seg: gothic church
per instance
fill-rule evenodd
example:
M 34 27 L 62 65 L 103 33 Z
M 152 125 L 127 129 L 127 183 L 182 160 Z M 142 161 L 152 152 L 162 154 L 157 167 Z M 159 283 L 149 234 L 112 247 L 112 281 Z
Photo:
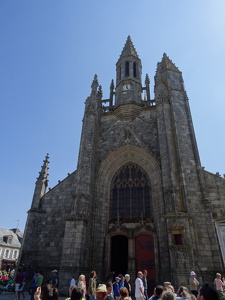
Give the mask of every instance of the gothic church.
M 102 99 L 102 90 L 95 75 L 85 106 L 77 169 L 53 188 L 47 192 L 48 178 L 48 155 L 47 155 L 36 183 L 31 207 L 28 213 L 20 265 L 26 266 L 28 271 L 37 268 L 42 270 L 45 278 L 50 277 L 53 269 L 58 269 L 60 281 L 60 291 L 67 291 L 71 274 L 77 278 L 82 273 L 86 275 L 88 280 L 90 270 L 96 270 L 99 282 L 105 282 L 107 274 L 111 271 L 124 274 L 129 273 L 133 282 L 138 270 L 148 269 L 148 284 L 150 289 L 159 283 L 170 280 L 175 287 L 188 284 L 188 277 L 191 270 L 196 272 L 200 282 L 212 282 L 216 272 L 224 272 L 225 250 L 225 179 L 218 174 L 213 174 L 205 170 L 201 166 L 188 99 L 184 86 L 181 72 L 165 53 L 158 64 L 155 76 L 154 91 L 154 100 L 150 96 L 150 82 L 147 74 L 142 84 L 142 64 L 129 35 L 116 65 L 116 82 L 111 82 L 109 99 Z

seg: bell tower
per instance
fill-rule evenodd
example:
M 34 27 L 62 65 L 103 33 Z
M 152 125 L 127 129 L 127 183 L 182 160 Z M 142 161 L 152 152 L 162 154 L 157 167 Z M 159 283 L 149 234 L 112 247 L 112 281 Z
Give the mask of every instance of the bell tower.
M 116 65 L 116 90 L 115 105 L 125 104 L 130 103 L 141 103 L 142 85 L 141 79 L 142 75 L 142 68 L 141 61 L 138 56 L 131 39 L 129 35 L 121 54 L 119 59 Z

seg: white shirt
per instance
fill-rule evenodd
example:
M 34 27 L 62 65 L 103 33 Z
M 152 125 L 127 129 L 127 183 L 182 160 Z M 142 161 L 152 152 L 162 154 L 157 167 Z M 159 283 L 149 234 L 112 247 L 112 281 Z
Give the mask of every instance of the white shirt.
M 135 281 L 135 297 L 143 297 L 144 291 L 144 287 L 143 282 L 138 276 Z M 141 294 L 140 289 L 141 287 L 142 292 Z

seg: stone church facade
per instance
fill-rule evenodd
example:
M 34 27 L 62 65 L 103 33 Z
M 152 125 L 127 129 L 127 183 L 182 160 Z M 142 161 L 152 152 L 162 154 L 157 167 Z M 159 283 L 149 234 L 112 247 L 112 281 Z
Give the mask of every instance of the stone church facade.
M 150 289 L 156 284 L 171 281 L 176 287 L 182 284 L 187 285 L 190 271 L 195 270 L 201 282 L 212 282 L 216 272 L 224 272 L 225 246 L 225 179 L 218 174 L 209 173 L 201 166 L 188 99 L 183 82 L 182 74 L 165 53 L 158 64 L 155 76 L 154 99 L 150 98 L 150 82 L 147 74 L 142 85 L 142 63 L 129 36 L 116 65 L 116 83 L 111 82 L 109 99 L 102 99 L 102 90 L 95 75 L 91 88 L 91 95 L 86 99 L 77 169 L 47 192 L 49 155 L 47 155 L 36 183 L 32 203 L 28 215 L 20 263 L 29 270 L 37 268 L 43 271 L 45 278 L 50 277 L 53 269 L 59 270 L 60 290 L 67 292 L 70 278 L 73 273 L 77 279 L 80 273 L 86 274 L 88 281 L 90 270 L 96 270 L 99 282 L 105 282 L 108 272 L 115 271 L 115 275 L 129 273 L 135 279 L 138 270 L 148 269 L 148 281 Z

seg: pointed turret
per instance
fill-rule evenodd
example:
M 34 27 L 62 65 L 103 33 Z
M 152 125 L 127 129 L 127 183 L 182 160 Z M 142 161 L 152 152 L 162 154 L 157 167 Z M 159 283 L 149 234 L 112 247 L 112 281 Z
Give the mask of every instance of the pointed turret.
M 138 56 L 138 55 L 132 41 L 130 36 L 128 36 L 126 42 L 122 51 L 120 57 L 118 61 L 122 58 L 124 57 L 133 56 L 134 56 L 134 57 L 139 59 Z
M 148 74 L 146 74 L 145 81 L 146 89 L 146 93 L 147 101 L 148 101 L 152 100 L 150 98 L 150 80 Z
M 161 62 L 158 63 L 157 66 L 155 77 L 155 93 L 156 103 L 160 103 L 161 101 L 165 102 L 170 103 L 171 99 L 170 95 L 172 90 L 174 90 L 184 92 L 184 86 L 183 82 L 182 73 L 178 68 L 167 55 L 168 54 L 164 53 Z
M 47 154 L 44 161 L 43 160 L 43 165 L 41 168 L 41 172 L 40 170 L 39 175 L 36 182 L 35 187 L 32 204 L 32 209 L 38 209 L 40 205 L 40 199 L 45 195 L 47 186 L 48 186 L 48 164 L 50 163 L 49 160 L 49 155 L 47 152 Z
M 98 85 L 98 79 L 96 74 L 95 73 L 94 78 L 91 86 L 92 90 L 91 95 L 94 94 L 95 95 L 97 91 Z
M 87 99 L 85 103 L 85 115 L 96 115 L 99 113 L 101 105 L 102 91 L 102 89 L 98 82 L 98 78 L 96 74 L 95 73 L 94 78 L 91 87 L 91 93 L 89 97 Z
M 170 70 L 180 72 L 180 71 L 172 61 L 167 55 L 165 52 L 163 55 L 163 57 L 160 63 L 159 64 L 158 62 L 157 71 L 161 71 L 161 72 L 166 70 Z
M 112 79 L 110 87 L 110 107 L 112 107 L 113 103 L 114 88 L 114 82 Z
M 116 91 L 115 104 L 117 105 L 131 103 L 141 103 L 142 83 L 141 84 L 142 67 L 141 62 L 135 48 L 129 35 L 127 39 L 116 66 L 116 71 L 117 75 L 116 84 Z

